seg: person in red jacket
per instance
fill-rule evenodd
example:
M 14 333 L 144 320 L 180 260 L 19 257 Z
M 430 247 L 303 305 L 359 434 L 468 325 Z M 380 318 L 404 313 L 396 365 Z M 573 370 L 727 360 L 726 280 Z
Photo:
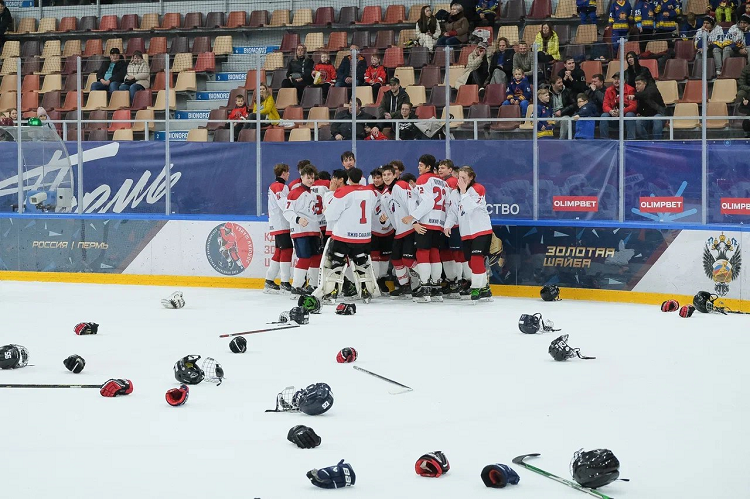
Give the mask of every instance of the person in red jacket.
M 314 81 L 314 86 L 318 87 L 318 86 L 322 87 L 323 100 L 326 99 L 330 86 L 334 84 L 336 79 L 336 69 L 330 61 L 329 53 L 323 52 L 320 57 L 320 62 L 314 66 L 312 74 Z
M 600 117 L 620 117 L 620 111 L 619 107 L 620 103 L 620 73 L 618 72 L 613 75 L 613 85 L 606 89 L 603 102 L 603 112 Z M 636 117 L 637 101 L 629 99 L 628 96 L 635 94 L 635 89 L 629 85 L 624 84 L 624 104 L 623 115 L 626 117 Z M 618 121 L 612 120 L 602 120 L 600 123 L 600 138 L 609 139 L 609 131 L 611 127 L 618 130 L 619 126 Z M 626 138 L 629 140 L 635 140 L 636 136 L 636 120 L 625 121 Z
M 380 140 L 388 140 L 384 133 L 380 131 L 377 127 L 373 127 L 375 128 L 372 128 L 370 134 L 366 136 L 364 140 L 371 140 L 375 141 Z
M 237 95 L 235 99 L 235 107 L 228 116 L 228 120 L 239 120 L 239 122 L 234 124 L 234 140 L 237 141 L 240 133 L 247 119 L 249 111 L 243 95 Z
M 380 87 L 386 82 L 386 72 L 384 67 L 380 65 L 380 57 L 375 54 L 371 56 L 371 65 L 366 69 L 364 80 L 366 85 L 372 86 L 373 96 L 373 101 L 377 101 L 377 99 Z

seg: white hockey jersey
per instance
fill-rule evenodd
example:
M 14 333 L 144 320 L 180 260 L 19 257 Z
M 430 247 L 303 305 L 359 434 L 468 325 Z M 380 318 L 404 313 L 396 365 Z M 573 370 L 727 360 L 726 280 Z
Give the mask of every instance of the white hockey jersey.
M 387 191 L 386 187 L 381 192 L 371 184 L 370 185 L 366 186 L 375 193 L 375 204 L 374 209 L 375 215 L 372 219 L 371 228 L 372 234 L 383 237 L 388 236 L 394 233 L 394 230 L 389 217 L 384 224 L 380 220 L 381 215 L 384 214 L 385 210 L 383 203 L 383 196 Z
M 326 197 L 325 194 L 329 192 L 330 182 L 329 180 L 316 180 L 310 190 L 317 195 L 324 201 Z M 325 230 L 327 224 L 324 212 L 320 217 L 319 222 L 321 230 Z
M 480 184 L 475 182 L 469 186 L 464 194 L 460 195 L 458 224 L 462 240 L 472 239 L 482 235 L 492 234 L 492 228 L 485 198 L 485 188 Z
M 286 205 L 289 190 L 287 186 L 283 181 L 277 178 L 269 187 L 268 192 L 268 201 L 269 231 L 271 235 L 286 233 L 290 231 L 290 227 L 289 223 L 283 215 Z
M 382 196 L 381 204 L 385 207 L 385 211 L 389 217 L 391 224 L 395 230 L 395 238 L 400 239 L 414 232 L 413 224 L 404 224 L 401 220 L 412 212 L 414 203 L 412 199 L 412 194 L 410 185 L 403 180 L 399 180 L 392 185 L 389 191 L 385 192 Z
M 284 212 L 285 219 L 289 222 L 290 226 L 291 237 L 296 238 L 308 236 L 320 236 L 320 227 L 319 222 L 323 204 L 322 198 L 303 185 L 304 184 L 300 184 L 288 193 L 286 206 Z M 297 221 L 302 218 L 306 218 L 308 222 L 306 226 L 301 226 Z
M 448 227 L 452 229 L 456 228 L 458 225 L 458 218 L 459 214 L 458 210 L 460 199 L 460 192 L 458 188 L 458 178 L 451 176 L 446 181 L 447 189 L 446 218 L 444 227 Z
M 326 216 L 329 224 L 333 224 L 332 239 L 339 241 L 357 244 L 369 243 L 371 239 L 371 218 L 375 215 L 374 211 L 376 199 L 373 190 L 364 186 L 356 185 L 347 185 L 336 190 L 326 210 Z
M 431 173 L 426 173 L 419 176 L 413 191 L 413 197 L 416 201 L 416 206 L 411 214 L 419 223 L 429 229 L 442 231 L 445 222 L 446 214 L 446 182 L 436 175 Z

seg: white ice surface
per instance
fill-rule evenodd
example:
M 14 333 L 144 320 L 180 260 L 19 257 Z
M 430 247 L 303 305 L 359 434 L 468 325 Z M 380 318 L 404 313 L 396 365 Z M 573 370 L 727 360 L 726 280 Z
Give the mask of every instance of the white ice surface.
M 333 494 L 362 498 L 467 498 L 472 497 L 574 498 L 586 495 L 511 464 L 514 455 L 541 452 L 531 463 L 567 479 L 570 459 L 577 448 L 610 448 L 621 461 L 621 475 L 632 482 L 615 482 L 600 491 L 618 498 L 689 498 L 750 497 L 746 470 L 750 456 L 748 380 L 750 376 L 748 316 L 695 315 L 685 320 L 656 306 L 501 298 L 474 306 L 463 301 L 428 304 L 383 300 L 358 306 L 356 316 L 336 316 L 330 306 L 301 328 L 250 335 L 246 354 L 232 354 L 221 334 L 261 328 L 295 304 L 288 297 L 262 295 L 259 291 L 185 288 L 185 309 L 165 310 L 160 304 L 175 288 L 3 282 L 0 286 L 1 344 L 18 343 L 30 348 L 32 367 L 0 372 L 0 383 L 100 383 L 111 377 L 129 377 L 135 385 L 133 394 L 109 400 L 93 389 L 0 389 L 2 436 L 1 478 L 3 497 L 145 498 L 149 497 L 302 498 Z M 166 390 L 177 385 L 172 372 L 174 362 L 188 353 L 215 357 L 224 367 L 228 378 L 220 387 L 205 383 L 192 387 L 187 405 L 172 409 L 163 398 Z M 268 413 L 278 392 L 289 384 L 301 387 L 314 382 L 328 382 L 336 398 L 332 410 L 321 416 Z M 307 470 L 336 464 L 343 457 L 356 471 L 356 486 L 344 491 L 326 491 L 313 487 L 305 476 Z M 484 487 L 479 477 L 484 465 L 496 462 L 512 465 L 521 477 L 520 485 L 499 491 Z M 356 364 L 415 388 L 411 393 L 392 395 L 393 386 L 334 361 L 338 349 L 353 345 L 361 355 Z M 440 479 L 421 478 L 414 473 L 414 462 L 423 452 L 443 450 L 452 464 L 450 472 Z M 519 314 L 537 312 L 554 321 L 563 332 L 524 336 L 516 329 Z M 569 344 L 598 359 L 554 362 L 546 351 L 550 342 L 559 334 L 570 333 Z M 302 451 L 286 440 L 287 429 L 296 424 L 310 425 L 323 438 L 321 447 Z M 66 371 L 61 361 L 74 352 L 86 358 L 86 368 L 79 376 Z M 75 336 L 72 327 L 83 320 L 101 323 L 98 336 Z

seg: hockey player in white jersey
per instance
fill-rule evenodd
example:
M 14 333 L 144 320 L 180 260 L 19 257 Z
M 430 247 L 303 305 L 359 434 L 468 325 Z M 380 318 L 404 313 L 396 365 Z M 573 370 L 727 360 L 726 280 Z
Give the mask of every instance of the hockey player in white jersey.
M 264 288 L 264 292 L 273 294 L 281 292 L 286 293 L 291 293 L 290 275 L 293 246 L 290 234 L 290 226 L 288 220 L 284 219 L 283 212 L 286 206 L 289 189 L 286 184 L 290 174 L 288 164 L 278 163 L 274 168 L 275 181 L 270 184 L 268 191 L 268 202 L 269 232 L 274 238 L 275 249 L 267 270 Z M 276 276 L 280 277 L 280 285 L 275 284 Z
M 397 283 L 396 287 L 389 295 L 394 298 L 401 297 L 411 297 L 411 291 L 409 275 L 409 269 L 413 269 L 416 265 L 415 256 L 415 230 L 413 224 L 402 221 L 408 217 L 412 207 L 412 189 L 416 184 L 416 179 L 412 174 L 406 173 L 399 179 L 391 184 L 389 190 L 383 194 L 382 204 L 386 207 L 386 211 L 395 230 L 391 258 Z M 395 177 L 392 167 L 384 170 L 384 177 Z
M 383 178 L 383 171 L 379 168 L 375 168 L 370 174 L 373 183 L 367 186 L 376 193 L 375 215 L 372 219 L 371 259 L 375 276 L 381 294 L 388 294 L 389 290 L 385 283 L 385 276 L 387 272 L 392 250 L 394 235 L 394 229 L 389 218 L 385 212 L 383 201 L 383 196 L 387 191 Z

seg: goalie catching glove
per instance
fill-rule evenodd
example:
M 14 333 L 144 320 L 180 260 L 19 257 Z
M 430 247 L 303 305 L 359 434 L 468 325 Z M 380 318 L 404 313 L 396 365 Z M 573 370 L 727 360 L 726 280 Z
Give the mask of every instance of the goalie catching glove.
M 166 308 L 171 309 L 179 309 L 185 307 L 185 301 L 182 292 L 178 291 L 174 293 L 168 298 L 161 300 L 161 304 Z
M 450 470 L 450 465 L 446 457 L 442 451 L 436 451 L 422 455 L 416 462 L 415 470 L 418 475 L 426 477 L 439 477 Z
M 481 477 L 486 487 L 497 488 L 503 488 L 508 484 L 519 484 L 520 478 L 514 470 L 506 465 L 502 464 L 492 464 L 484 467 L 481 473 Z
M 110 379 L 103 384 L 100 389 L 101 395 L 105 397 L 114 397 L 118 395 L 126 395 L 132 393 L 133 389 L 133 386 L 131 381 L 127 379 Z
M 306 476 L 309 478 L 312 484 L 320 488 L 335 489 L 354 485 L 356 477 L 351 465 L 347 463 L 342 459 L 336 466 L 332 466 L 321 469 L 313 469 L 307 472 Z
M 93 322 L 83 322 L 75 325 L 74 331 L 76 335 L 86 335 L 97 334 L 99 325 Z
M 290 429 L 286 439 L 295 444 L 300 448 L 304 448 L 309 449 L 317 447 L 321 444 L 321 437 L 316 434 L 312 428 L 302 425 L 297 425 Z

